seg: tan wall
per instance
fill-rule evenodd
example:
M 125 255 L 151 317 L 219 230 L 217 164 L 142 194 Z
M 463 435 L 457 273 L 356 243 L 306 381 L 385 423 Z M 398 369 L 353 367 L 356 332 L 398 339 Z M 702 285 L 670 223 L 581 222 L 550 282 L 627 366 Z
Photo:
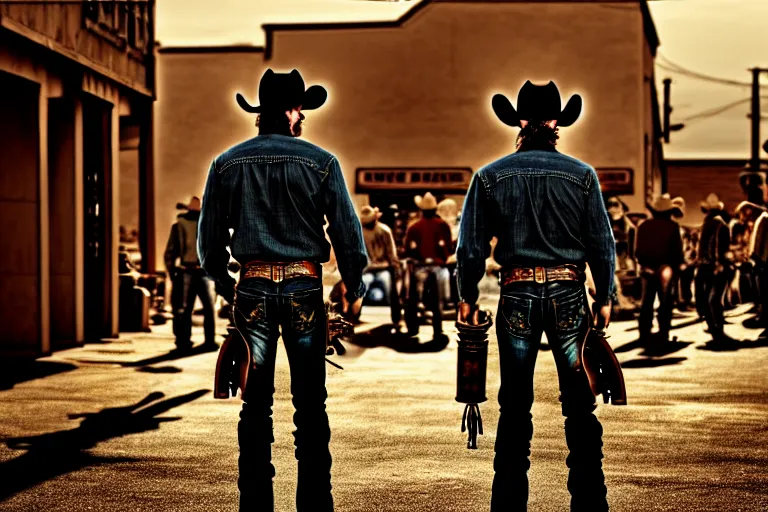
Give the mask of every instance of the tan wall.
M 0 156 L 0 220 L 0 247 L 0 326 L 0 353 L 36 353 L 39 347 L 41 310 L 40 306 L 39 269 L 40 234 L 38 221 L 39 215 L 39 184 L 38 167 L 39 157 L 38 106 L 40 91 L 39 85 L 0 73 L 0 85 L 4 92 L 0 100 Z
M 517 92 L 526 79 L 537 81 L 555 80 L 565 96 L 581 92 L 586 103 L 582 117 L 575 127 L 562 129 L 560 148 L 598 167 L 629 167 L 635 170 L 635 196 L 626 199 L 634 210 L 643 207 L 644 141 L 647 93 L 643 81 L 643 27 L 639 4 L 495 3 L 432 3 L 399 28 L 281 31 L 274 32 L 273 58 L 265 65 L 258 54 L 161 54 L 158 66 L 158 86 L 156 158 L 158 257 L 162 253 L 175 202 L 202 191 L 209 159 L 230 145 L 255 134 L 252 117 L 239 110 L 232 96 L 242 90 L 250 101 L 257 102 L 257 82 L 267 65 L 281 72 L 299 68 L 308 83 L 323 83 L 329 90 L 329 102 L 317 112 L 307 112 L 305 137 L 338 155 L 350 187 L 354 185 L 354 169 L 367 166 L 465 166 L 475 169 L 512 151 L 516 131 L 500 123 L 491 110 L 490 99 L 495 92 L 505 93 L 515 104 Z M 356 197 L 359 205 L 367 198 Z
M 171 225 L 176 220 L 176 202 L 187 202 L 193 194 L 201 197 L 210 163 L 214 157 L 228 147 L 257 134 L 253 117 L 246 114 L 235 103 L 235 93 L 241 91 L 249 97 L 256 96 L 258 81 L 264 68 L 261 54 L 220 54 L 186 55 L 162 54 L 158 63 L 158 100 L 155 107 L 155 189 L 156 255 L 158 268 L 163 266 L 163 255 Z

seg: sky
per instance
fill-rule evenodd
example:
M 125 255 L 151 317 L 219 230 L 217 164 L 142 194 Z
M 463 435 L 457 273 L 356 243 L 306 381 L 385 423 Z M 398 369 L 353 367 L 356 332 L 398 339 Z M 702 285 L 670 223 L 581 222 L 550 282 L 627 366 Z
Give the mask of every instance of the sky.
M 694 77 L 679 68 L 708 76 L 748 84 L 751 80 L 750 67 L 768 67 L 768 0 L 656 0 L 649 3 L 661 43 L 657 60 L 656 77 L 661 94 L 661 79 L 672 78 L 672 123 L 685 122 L 685 129 L 671 134 L 671 142 L 665 148 L 665 156 L 672 158 L 748 158 L 750 129 L 748 117 L 749 101 L 737 102 L 750 96 L 750 86 L 731 85 Z M 195 46 L 241 44 L 264 45 L 264 35 L 260 25 L 266 23 L 293 23 L 327 21 L 388 20 L 397 18 L 419 1 L 318 0 L 164 0 L 157 3 L 157 38 L 163 46 Z M 762 110 L 768 118 L 768 73 L 762 76 L 764 97 Z M 768 119 L 761 123 L 763 141 L 768 138 Z M 721 108 L 733 103 L 737 105 L 717 113 Z

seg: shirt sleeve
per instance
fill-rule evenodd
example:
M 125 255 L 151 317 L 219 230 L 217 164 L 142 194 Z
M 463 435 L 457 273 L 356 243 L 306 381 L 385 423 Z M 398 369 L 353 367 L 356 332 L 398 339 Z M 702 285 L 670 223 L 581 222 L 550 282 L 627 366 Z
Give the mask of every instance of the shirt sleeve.
M 210 167 L 202 201 L 201 211 L 198 226 L 198 257 L 204 270 L 217 282 L 219 292 L 229 303 L 233 303 L 235 280 L 228 273 L 229 253 L 227 249 L 230 239 L 227 221 L 229 208 L 228 196 L 222 192 L 220 180 L 214 159 Z
M 362 227 L 357 217 L 338 161 L 334 156 L 329 163 L 328 168 L 326 196 L 326 214 L 329 224 L 327 231 L 334 249 L 342 279 L 347 289 L 346 299 L 352 302 L 364 296 L 365 286 L 362 280 L 362 275 L 368 260 L 367 253 L 362 232 Z
M 616 254 L 615 242 L 609 218 L 602 195 L 598 178 L 594 169 L 590 169 L 586 206 L 586 210 L 584 231 L 585 235 L 584 240 L 587 260 L 594 278 L 597 304 L 602 306 L 610 303 L 614 279 Z
M 463 206 L 456 252 L 460 300 L 474 305 L 479 297 L 478 284 L 485 273 L 485 261 L 491 254 L 490 241 L 494 234 L 489 222 L 487 211 L 489 200 L 486 188 L 481 178 L 477 172 L 472 178 Z

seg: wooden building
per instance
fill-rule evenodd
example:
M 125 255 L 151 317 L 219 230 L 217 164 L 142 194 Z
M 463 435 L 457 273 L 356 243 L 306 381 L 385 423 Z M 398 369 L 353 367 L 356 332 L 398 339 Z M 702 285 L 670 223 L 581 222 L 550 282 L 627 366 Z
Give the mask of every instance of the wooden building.
M 158 67 L 157 143 L 164 150 L 156 155 L 156 215 L 158 256 L 174 215 L 174 204 L 202 191 L 211 158 L 231 145 L 257 134 L 253 117 L 241 111 L 234 101 L 235 92 L 243 92 L 250 101 L 257 101 L 258 81 L 267 67 L 280 71 L 300 70 L 308 84 L 321 83 L 329 90 L 329 100 L 321 109 L 306 113 L 305 138 L 337 154 L 358 206 L 368 202 L 385 206 L 393 202 L 413 205 L 412 196 L 428 189 L 439 195 L 463 194 L 469 174 L 491 161 L 513 151 L 517 131 L 502 124 L 491 111 L 493 93 L 505 93 L 515 104 L 518 91 L 527 78 L 539 83 L 554 79 L 564 96 L 581 93 L 585 105 L 581 119 L 571 128 L 561 129 L 560 149 L 597 167 L 606 193 L 622 194 L 632 210 L 642 210 L 646 200 L 664 188 L 663 160 L 654 73 L 654 58 L 659 41 L 645 0 L 497 0 L 426 0 L 416 4 L 399 19 L 387 22 L 283 24 L 265 26 L 265 47 L 160 47 Z
M 152 200 L 152 112 L 155 93 L 154 6 L 152 1 L 83 2 L 44 0 L 36 2 L 0 2 L 0 217 L 0 324 L 0 357 L 45 355 L 55 349 L 118 335 L 118 275 L 117 271 L 121 196 L 121 182 L 133 190 L 126 202 L 136 202 L 145 264 L 153 268 L 154 242 Z

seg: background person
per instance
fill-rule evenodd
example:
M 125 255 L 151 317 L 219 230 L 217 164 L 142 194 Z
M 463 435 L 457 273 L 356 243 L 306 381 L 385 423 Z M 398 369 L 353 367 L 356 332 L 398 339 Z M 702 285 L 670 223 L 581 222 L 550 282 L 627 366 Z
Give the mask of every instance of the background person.
M 641 269 L 642 289 L 642 300 L 639 321 L 640 340 L 644 343 L 650 343 L 654 311 L 654 303 L 658 295 L 659 301 L 658 319 L 659 327 L 658 340 L 664 342 L 669 341 L 669 337 L 674 301 L 674 281 L 683 259 L 683 248 L 679 225 L 671 218 L 682 215 L 682 210 L 672 202 L 668 194 L 656 198 L 648 207 L 653 217 L 641 223 L 637 230 L 637 244 L 635 253 Z
M 204 320 L 205 348 L 218 349 L 215 339 L 215 304 L 216 296 L 215 283 L 201 267 L 197 251 L 197 236 L 200 213 L 200 199 L 193 196 L 186 206 L 187 211 L 178 215 L 177 220 L 172 226 L 164 255 L 164 261 L 172 282 L 171 301 L 173 312 L 173 330 L 177 349 L 186 350 L 192 347 L 191 336 L 193 312 L 196 300 L 199 296 L 202 304 Z

